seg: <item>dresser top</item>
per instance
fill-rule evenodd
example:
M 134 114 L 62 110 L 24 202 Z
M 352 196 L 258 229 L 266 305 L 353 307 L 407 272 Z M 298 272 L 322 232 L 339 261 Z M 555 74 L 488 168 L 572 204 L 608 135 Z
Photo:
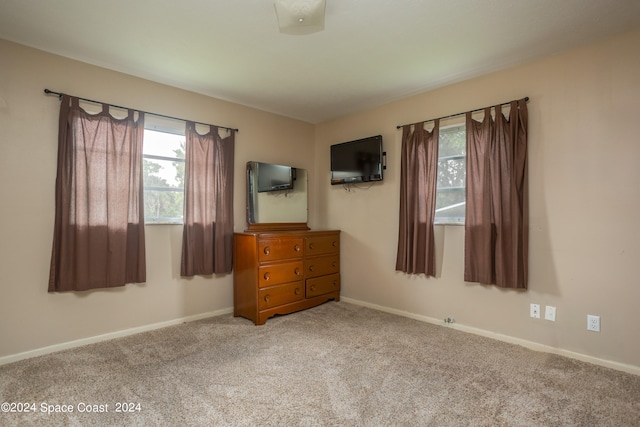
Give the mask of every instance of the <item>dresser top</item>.
M 277 237 L 286 236 L 307 236 L 326 235 L 340 233 L 340 230 L 309 230 L 283 231 L 275 230 L 271 231 L 265 230 L 263 231 L 251 231 L 237 232 L 233 234 L 238 235 L 265 236 L 279 236 Z

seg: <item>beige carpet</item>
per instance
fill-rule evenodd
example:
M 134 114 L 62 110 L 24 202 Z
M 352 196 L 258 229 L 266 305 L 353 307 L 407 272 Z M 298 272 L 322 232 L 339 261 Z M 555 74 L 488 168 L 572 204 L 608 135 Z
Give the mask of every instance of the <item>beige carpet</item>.
M 225 315 L 0 366 L 0 402 L 34 403 L 32 413 L 0 413 L 0 426 L 116 425 L 282 426 L 640 426 L 640 377 L 441 327 L 341 302 L 330 302 L 312 309 L 271 319 L 258 328 L 249 321 Z M 70 405 L 72 413 L 47 413 L 42 411 L 69 409 L 59 405 Z M 117 403 L 135 403 L 118 408 L 132 413 L 117 412 Z M 88 409 L 109 410 L 102 413 L 79 412 Z

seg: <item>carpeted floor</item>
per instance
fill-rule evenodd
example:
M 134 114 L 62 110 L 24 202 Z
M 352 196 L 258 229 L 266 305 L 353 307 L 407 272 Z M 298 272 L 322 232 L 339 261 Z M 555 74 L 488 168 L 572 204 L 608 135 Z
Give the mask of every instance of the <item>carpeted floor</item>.
M 16 402 L 11 409 L 32 411 L 27 413 L 0 412 L 0 426 L 110 425 L 171 426 L 183 425 L 228 426 L 640 426 L 640 377 L 446 328 L 342 302 L 330 302 L 316 308 L 268 320 L 265 326 L 256 327 L 248 320 L 227 315 L 189 323 L 0 366 L 0 402 Z

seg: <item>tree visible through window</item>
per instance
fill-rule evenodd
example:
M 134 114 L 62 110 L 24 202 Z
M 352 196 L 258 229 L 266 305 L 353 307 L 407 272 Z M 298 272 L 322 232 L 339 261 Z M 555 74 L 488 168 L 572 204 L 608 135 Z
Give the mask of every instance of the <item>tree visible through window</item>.
M 182 224 L 183 220 L 185 149 L 185 136 L 154 130 L 144 129 L 143 160 L 144 204 L 145 223 L 159 223 Z
M 466 176 L 466 133 L 464 123 L 448 128 L 440 129 L 439 140 L 436 208 L 435 215 L 435 223 L 458 223 L 463 224 L 465 219 L 466 200 L 465 196 Z

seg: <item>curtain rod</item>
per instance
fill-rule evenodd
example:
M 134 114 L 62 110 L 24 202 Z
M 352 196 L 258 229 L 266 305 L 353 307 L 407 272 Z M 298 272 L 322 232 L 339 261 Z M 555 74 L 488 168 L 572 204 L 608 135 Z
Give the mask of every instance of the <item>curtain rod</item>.
M 458 113 L 438 118 L 438 119 L 432 119 L 426 120 L 422 122 L 415 122 L 418 123 L 425 123 L 434 121 L 439 119 L 439 120 L 447 119 L 466 114 L 468 112 L 461 112 L 463 113 Z M 480 108 L 469 111 L 471 113 L 482 111 L 487 108 L 492 108 L 490 107 L 483 107 L 485 108 Z M 501 104 L 498 104 L 502 106 L 510 104 L 511 100 L 510 102 L 506 102 Z M 398 129 L 402 129 L 401 128 L 406 125 L 399 125 L 395 127 Z M 529 97 L 525 97 L 524 99 L 526 103 L 527 102 L 529 101 Z M 407 125 L 411 125 L 415 123 L 410 123 L 412 124 L 407 124 Z
M 133 110 L 152 115 L 159 117 L 176 120 L 185 121 L 189 121 L 184 119 L 176 117 L 149 112 L 141 110 L 133 109 Z M 208 124 L 207 123 L 195 122 L 195 123 L 208 126 L 215 126 L 219 128 L 237 132 L 240 129 L 227 127 Z M 50 94 L 57 95 L 61 101 L 63 93 L 52 91 L 46 88 L 44 90 L 44 94 Z M 89 102 L 100 104 L 105 104 L 102 102 L 93 100 L 85 98 L 78 97 L 78 99 Z M 131 109 L 129 108 L 107 103 L 109 105 L 116 108 L 123 109 Z

